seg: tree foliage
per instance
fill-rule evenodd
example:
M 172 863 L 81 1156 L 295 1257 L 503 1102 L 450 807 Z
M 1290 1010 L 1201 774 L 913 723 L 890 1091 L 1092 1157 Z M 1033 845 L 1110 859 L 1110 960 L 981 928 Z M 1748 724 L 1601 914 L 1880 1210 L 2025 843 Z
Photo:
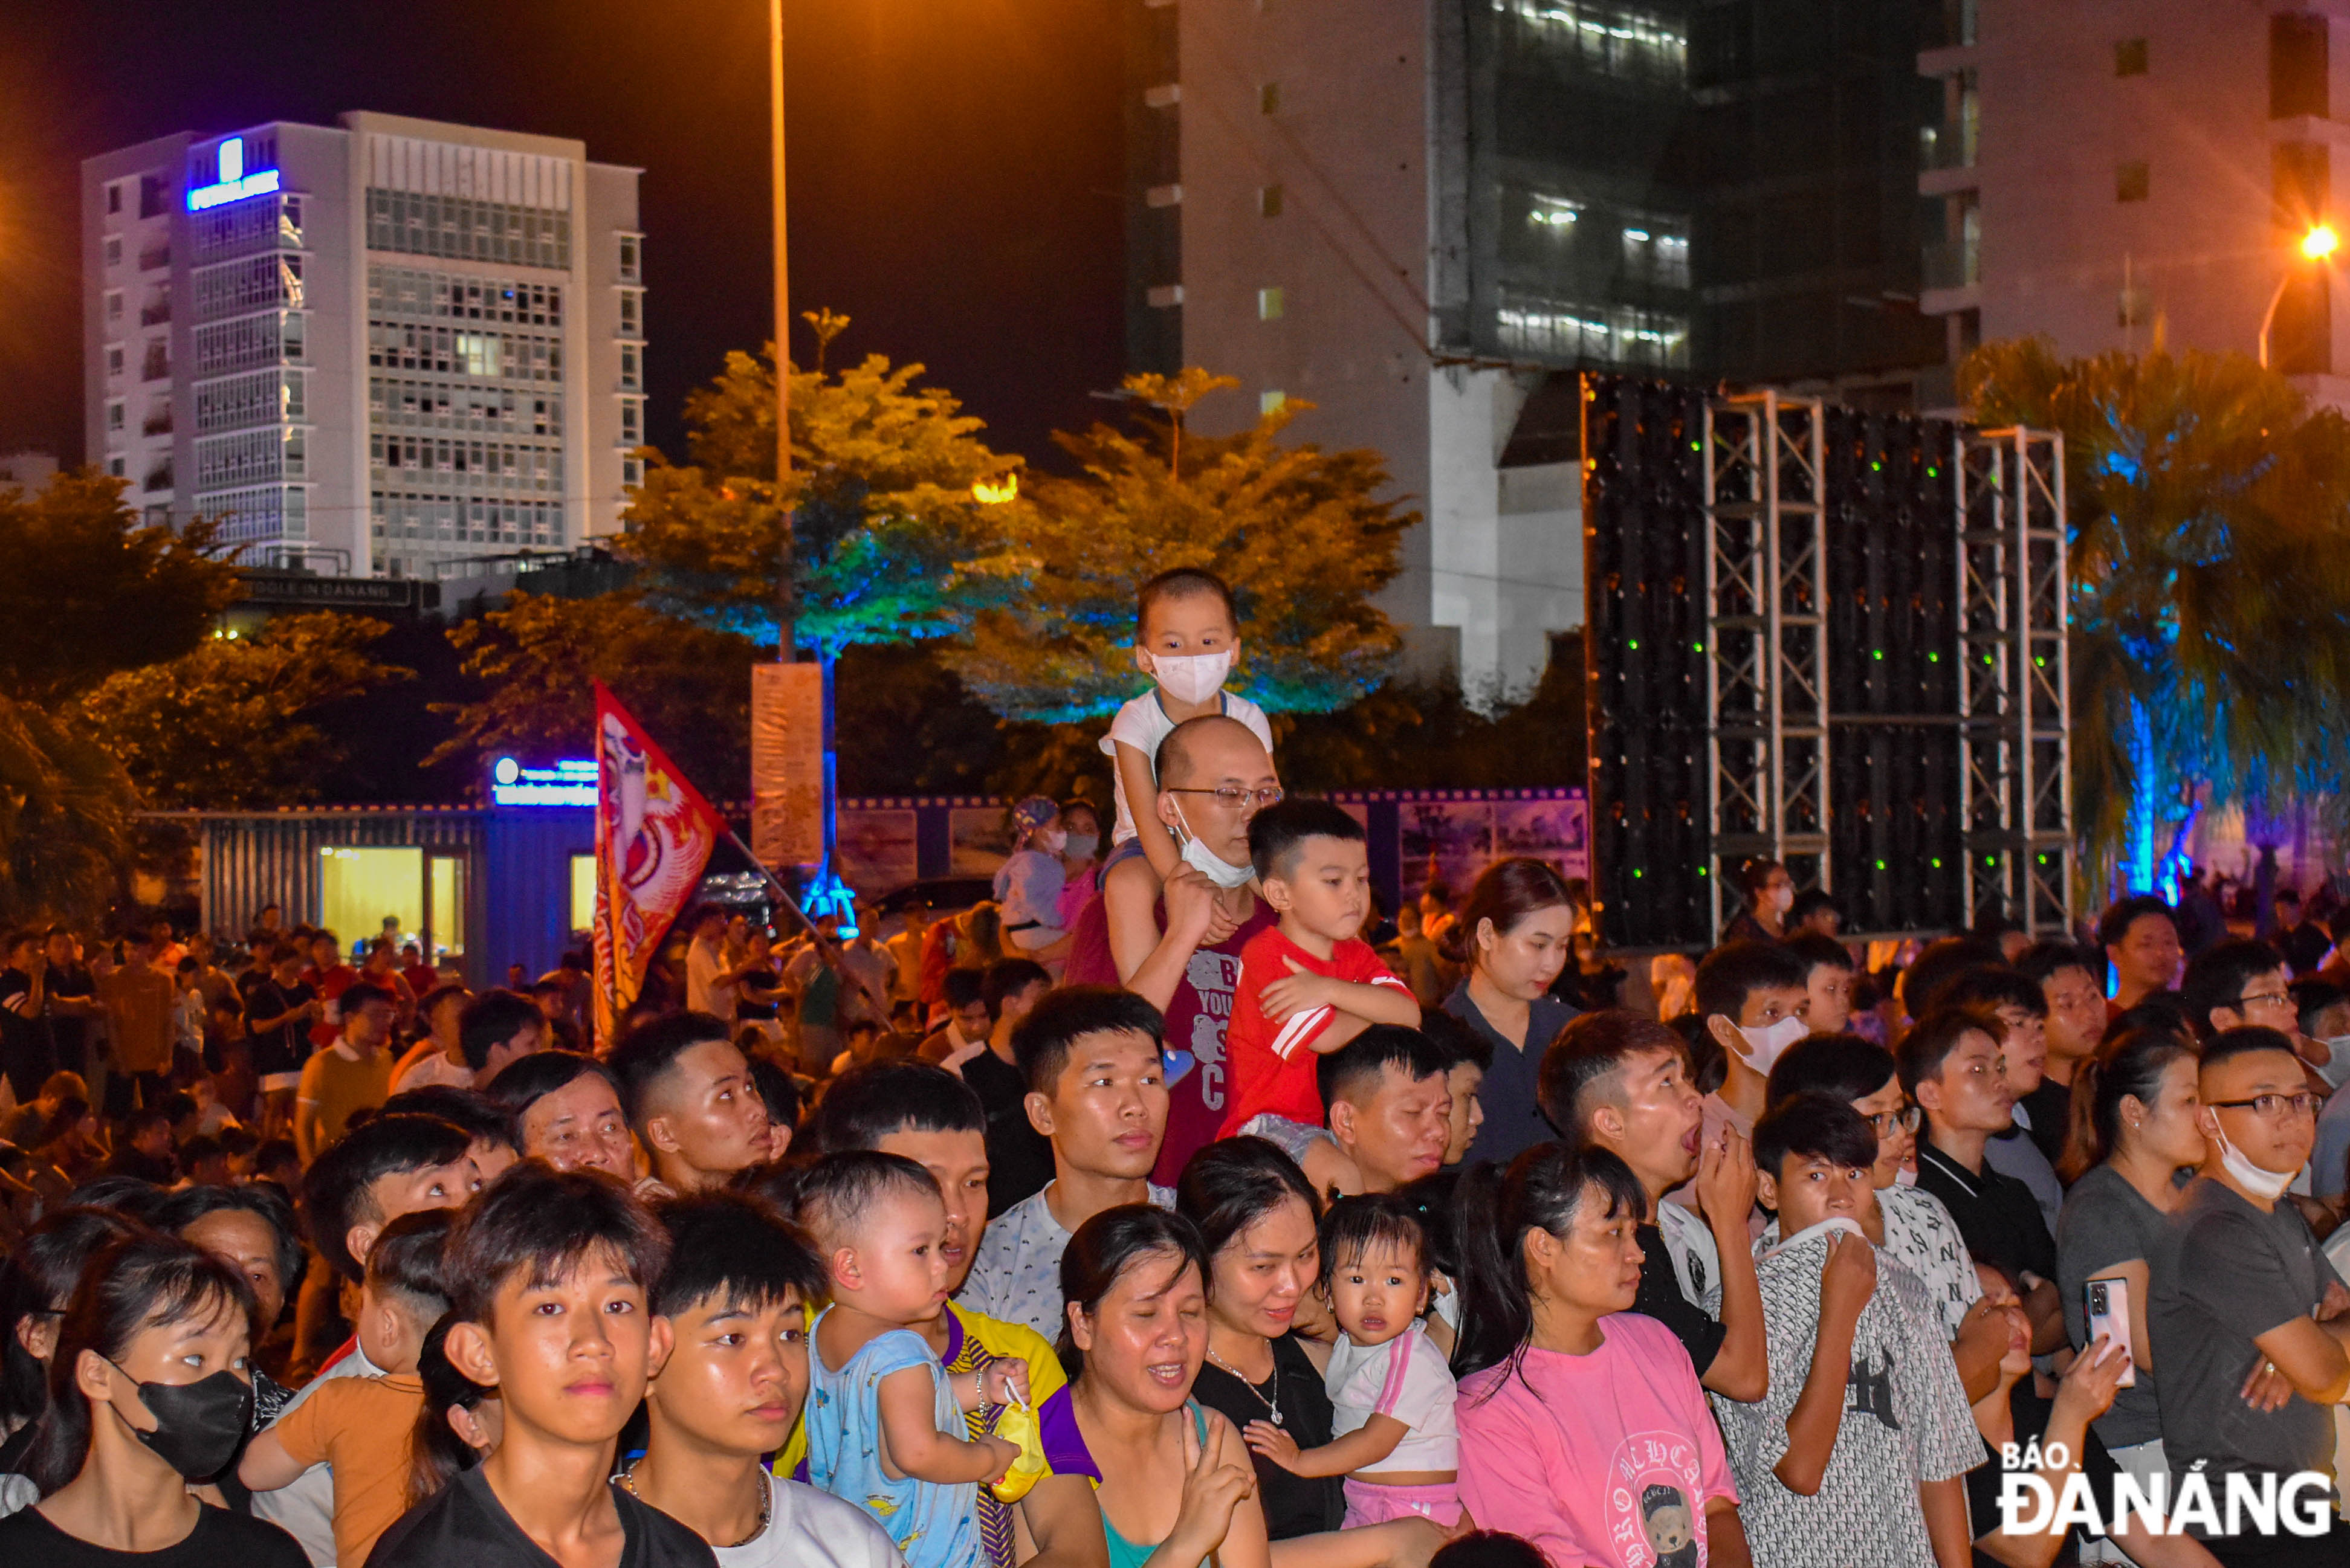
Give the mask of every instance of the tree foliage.
M 1202 566 L 1233 586 L 1238 602 L 1242 653 L 1234 684 L 1272 711 L 1322 712 L 1344 707 L 1373 691 L 1386 676 L 1401 639 L 1371 597 L 1399 572 L 1400 535 L 1418 517 L 1377 495 L 1388 480 L 1378 453 L 1284 443 L 1280 436 L 1306 404 L 1289 402 L 1232 436 L 1202 437 L 1187 429 L 1189 411 L 1204 397 L 1239 383 L 1193 368 L 1176 377 L 1128 377 L 1134 431 L 1097 424 L 1082 434 L 1055 437 L 1082 468 L 1076 478 L 1039 477 L 1020 500 L 1003 507 L 1014 551 L 1033 560 L 1032 576 L 1017 599 L 977 609 L 966 644 L 946 652 L 946 662 L 993 709 L 1011 718 L 1062 724 L 1111 711 L 1147 683 L 1131 664 L 1136 589 L 1154 574 L 1178 566 Z
M 704 793 L 721 799 L 748 775 L 749 668 L 759 651 L 746 637 L 675 619 L 627 593 L 577 598 L 516 593 L 504 607 L 451 628 L 449 636 L 463 656 L 464 673 L 484 688 L 478 701 L 434 705 L 454 719 L 456 734 L 428 760 L 513 753 L 535 760 L 593 754 L 594 680 L 603 680 Z
M 2134 799 L 2273 807 L 2322 790 L 2339 796 L 2344 783 L 2338 715 L 2350 691 L 2350 425 L 2333 409 L 2313 410 L 2287 379 L 2241 355 L 2161 352 L 2063 361 L 2045 339 L 1985 344 L 1961 368 L 1961 389 L 1978 423 L 2052 427 L 2064 435 L 2070 532 L 2072 729 L 2076 819 L 2101 851 L 2122 845 Z
M 122 764 L 148 805 L 171 808 L 239 809 L 312 803 L 346 754 L 317 721 L 327 708 L 413 678 L 413 670 L 378 659 L 370 650 L 390 629 L 386 622 L 329 611 L 277 617 L 250 637 L 213 637 L 179 659 L 115 673 L 80 700 L 80 720 L 101 747 Z
M 1021 460 L 994 452 L 977 438 L 983 421 L 960 412 L 960 402 L 945 389 L 919 384 L 924 367 L 873 355 L 836 374 L 824 368 L 790 370 L 793 473 L 779 494 L 775 482 L 774 345 L 761 357 L 732 352 L 722 375 L 686 400 L 692 464 L 676 467 L 654 457 L 616 548 L 651 569 L 646 597 L 655 607 L 772 646 L 775 642 L 785 503 L 791 506 L 795 645 L 831 659 L 851 644 L 903 642 L 955 635 L 972 607 L 1003 596 L 1020 576 L 1020 563 L 1001 554 L 993 512 L 972 500 L 973 483 L 1013 473 Z M 811 315 L 825 346 L 847 324 L 845 317 Z

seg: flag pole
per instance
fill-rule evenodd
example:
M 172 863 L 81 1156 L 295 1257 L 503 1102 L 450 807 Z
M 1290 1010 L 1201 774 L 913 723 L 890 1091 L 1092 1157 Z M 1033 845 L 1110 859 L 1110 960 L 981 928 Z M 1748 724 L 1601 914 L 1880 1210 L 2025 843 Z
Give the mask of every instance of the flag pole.
M 729 825 L 725 829 L 727 839 L 758 871 L 767 883 L 783 907 L 787 909 L 811 936 L 817 934 L 816 928 L 784 883 L 759 858 Z

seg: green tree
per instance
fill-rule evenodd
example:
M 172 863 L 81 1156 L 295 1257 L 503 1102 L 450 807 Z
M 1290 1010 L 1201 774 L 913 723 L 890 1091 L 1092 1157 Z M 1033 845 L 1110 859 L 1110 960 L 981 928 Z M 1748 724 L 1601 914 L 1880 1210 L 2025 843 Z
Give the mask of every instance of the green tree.
M 180 659 L 117 672 L 81 699 L 80 720 L 100 746 L 124 767 L 148 805 L 171 808 L 241 809 L 313 803 L 346 754 L 317 722 L 324 710 L 414 677 L 412 670 L 379 660 L 370 650 L 391 628 L 380 620 L 325 611 L 276 618 L 251 637 L 213 636 Z
M 1239 383 L 1192 367 L 1175 378 L 1139 375 L 1127 379 L 1136 430 L 1097 424 L 1085 433 L 1055 437 L 1082 468 L 1076 478 L 1040 477 L 1021 500 L 1003 508 L 1014 552 L 1033 561 L 1032 579 L 1020 597 L 977 609 L 966 641 L 944 659 L 980 700 L 1007 717 L 1060 724 L 1110 712 L 1147 683 L 1131 663 L 1136 589 L 1157 572 L 1188 565 L 1211 570 L 1234 587 L 1241 621 L 1237 687 L 1272 711 L 1324 712 L 1347 706 L 1378 687 L 1401 643 L 1399 633 L 1371 599 L 1399 570 L 1399 537 L 1418 516 L 1376 496 L 1388 481 L 1380 457 L 1370 451 L 1330 452 L 1278 439 L 1306 404 L 1288 402 L 1229 437 L 1201 437 L 1186 428 L 1191 410 L 1204 397 Z
M 2112 353 L 2064 361 L 2044 338 L 1983 345 L 1961 367 L 1961 390 L 1976 422 L 2054 428 L 2064 436 L 2070 531 L 2072 732 L 2076 819 L 2098 856 L 2117 857 L 2132 887 L 2152 886 L 2157 862 L 2200 800 L 2262 810 L 2322 791 L 2341 798 L 2344 771 L 2338 717 L 2350 689 L 2350 425 L 2334 409 L 2313 409 L 2285 378 L 2239 354 Z
M 501 608 L 449 628 L 467 676 L 480 684 L 484 694 L 475 701 L 433 705 L 453 719 L 456 733 L 426 761 L 514 753 L 535 760 L 594 754 L 594 680 L 604 680 L 705 794 L 724 799 L 747 774 L 749 669 L 759 650 L 744 637 L 664 616 L 628 592 L 577 599 L 517 593 Z
M 973 606 L 1006 595 L 1019 579 L 1021 562 L 1001 553 L 993 508 L 973 500 L 972 485 L 1013 474 L 1021 460 L 996 453 L 977 438 L 983 426 L 945 389 L 918 384 L 924 367 L 873 355 L 836 374 L 824 366 L 790 371 L 793 472 L 780 493 L 775 483 L 774 345 L 763 357 L 732 352 L 721 376 L 686 400 L 691 465 L 671 466 L 654 455 L 615 548 L 648 568 L 647 601 L 658 608 L 772 646 L 776 642 L 787 503 L 789 506 L 795 644 L 829 665 L 849 645 L 908 642 L 956 635 Z M 846 317 L 811 312 L 822 349 L 848 325 Z

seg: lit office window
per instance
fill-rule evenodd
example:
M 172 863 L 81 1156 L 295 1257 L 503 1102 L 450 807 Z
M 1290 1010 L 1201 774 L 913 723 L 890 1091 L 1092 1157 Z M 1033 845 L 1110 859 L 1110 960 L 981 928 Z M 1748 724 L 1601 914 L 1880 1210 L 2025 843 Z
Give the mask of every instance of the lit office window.
M 1268 321 L 1281 318 L 1284 312 L 1284 296 L 1283 288 L 1275 286 L 1260 289 L 1257 294 L 1257 307 L 1260 319 Z
M 1516 43 L 1538 55 L 1605 75 L 1679 85 L 1686 78 L 1688 34 L 1677 19 L 1638 7 L 1596 0 L 1491 0 L 1492 10 L 1503 16 Z
M 1566 198 L 1534 192 L 1529 199 L 1527 219 L 1529 226 L 1536 231 L 1561 236 L 1572 235 L 1579 220 L 1585 203 Z

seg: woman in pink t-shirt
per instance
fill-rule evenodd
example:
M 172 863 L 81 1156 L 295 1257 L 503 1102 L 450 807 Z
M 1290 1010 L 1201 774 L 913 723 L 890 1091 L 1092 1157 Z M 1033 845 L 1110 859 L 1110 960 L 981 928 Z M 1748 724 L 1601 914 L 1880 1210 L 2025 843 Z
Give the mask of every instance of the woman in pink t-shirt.
M 1459 1353 L 1460 1495 L 1479 1528 L 1510 1532 L 1535 1542 L 1556 1568 L 1747 1568 L 1751 1561 L 1724 1448 L 1687 1352 L 1663 1324 L 1632 1312 L 1643 1257 L 1635 1231 L 1647 1202 L 1638 1180 L 1612 1152 L 1543 1144 L 1525 1151 L 1501 1175 L 1486 1164 L 1464 1176 L 1458 1197 L 1462 1217 L 1497 1215 L 1500 1224 L 1461 1223 L 1463 1312 Z

